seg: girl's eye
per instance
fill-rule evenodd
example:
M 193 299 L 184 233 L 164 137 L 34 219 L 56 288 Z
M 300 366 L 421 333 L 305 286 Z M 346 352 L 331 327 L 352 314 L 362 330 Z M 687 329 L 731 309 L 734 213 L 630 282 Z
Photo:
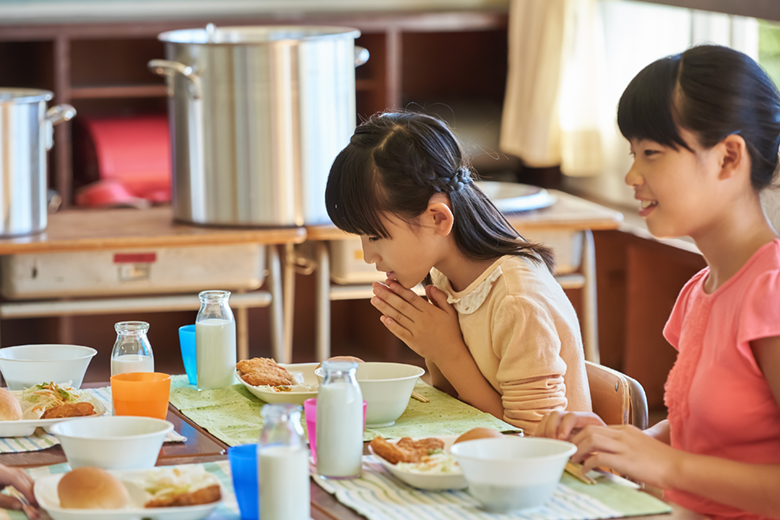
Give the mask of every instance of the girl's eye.
M 375 242 L 381 239 L 381 237 L 368 237 L 368 241 L 371 242 Z
M 648 150 L 644 150 L 644 155 L 648 157 L 654 155 L 658 153 L 658 151 L 657 150 L 653 150 L 647 149 Z

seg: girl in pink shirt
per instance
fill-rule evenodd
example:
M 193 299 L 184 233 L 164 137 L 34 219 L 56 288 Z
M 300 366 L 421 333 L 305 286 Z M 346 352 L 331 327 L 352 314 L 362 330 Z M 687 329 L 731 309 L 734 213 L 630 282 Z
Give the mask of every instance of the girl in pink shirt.
M 595 414 L 551 412 L 541 422 L 536 435 L 572 440 L 579 448 L 572 461 L 583 463 L 585 470 L 601 465 L 663 489 L 668 499 L 694 511 L 718 519 L 780 518 L 780 240 L 762 210 L 758 193 L 772 184 L 777 169 L 780 140 L 780 94 L 768 76 L 752 59 L 726 47 L 700 46 L 650 64 L 632 80 L 620 100 L 617 120 L 635 158 L 625 182 L 632 187 L 650 231 L 657 237 L 692 236 L 709 265 L 683 287 L 663 334 L 680 353 L 665 385 L 668 419 L 643 432 L 632 426 L 606 426 Z

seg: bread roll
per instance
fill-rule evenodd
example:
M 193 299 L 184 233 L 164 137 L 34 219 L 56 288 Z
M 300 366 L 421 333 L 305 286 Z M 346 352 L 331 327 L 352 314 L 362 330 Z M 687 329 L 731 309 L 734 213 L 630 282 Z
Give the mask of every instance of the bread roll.
M 21 406 L 17 398 L 8 390 L 0 388 L 0 421 L 11 421 L 20 420 L 22 417 L 22 411 Z
M 466 441 L 493 437 L 496 438 L 500 438 L 504 436 L 501 433 L 495 430 L 488 428 L 481 427 L 477 427 L 470 430 L 466 432 L 457 438 L 454 443 L 455 444 Z
M 71 509 L 119 509 L 126 508 L 130 502 L 130 497 L 126 488 L 119 479 L 102 469 L 91 467 L 81 467 L 73 470 L 65 475 L 59 482 L 57 489 L 61 507 Z

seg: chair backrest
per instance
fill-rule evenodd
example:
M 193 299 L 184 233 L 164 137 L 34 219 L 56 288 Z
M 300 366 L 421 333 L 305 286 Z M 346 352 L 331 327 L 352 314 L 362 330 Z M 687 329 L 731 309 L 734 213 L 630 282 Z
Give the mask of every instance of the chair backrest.
M 632 424 L 641 429 L 647 428 L 648 420 L 648 411 L 645 393 L 641 385 L 634 379 L 618 371 L 605 366 L 588 361 L 585 361 L 591 396 L 593 411 L 598 415 L 609 425 Z

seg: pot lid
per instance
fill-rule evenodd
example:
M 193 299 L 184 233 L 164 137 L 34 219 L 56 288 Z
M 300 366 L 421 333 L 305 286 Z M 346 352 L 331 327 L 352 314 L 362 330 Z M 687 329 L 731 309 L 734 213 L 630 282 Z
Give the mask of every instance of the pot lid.
M 0 103 L 14 102 L 29 103 L 44 101 L 50 101 L 54 95 L 51 91 L 39 89 L 21 88 L 0 88 Z
M 248 45 L 269 44 L 282 41 L 313 41 L 327 39 L 342 39 L 347 38 L 354 39 L 360 36 L 360 31 L 354 28 L 334 26 L 268 26 L 216 27 L 211 23 L 205 28 L 188 29 L 165 32 L 158 36 L 159 40 L 165 42 L 190 44 L 229 45 L 243 44 Z

